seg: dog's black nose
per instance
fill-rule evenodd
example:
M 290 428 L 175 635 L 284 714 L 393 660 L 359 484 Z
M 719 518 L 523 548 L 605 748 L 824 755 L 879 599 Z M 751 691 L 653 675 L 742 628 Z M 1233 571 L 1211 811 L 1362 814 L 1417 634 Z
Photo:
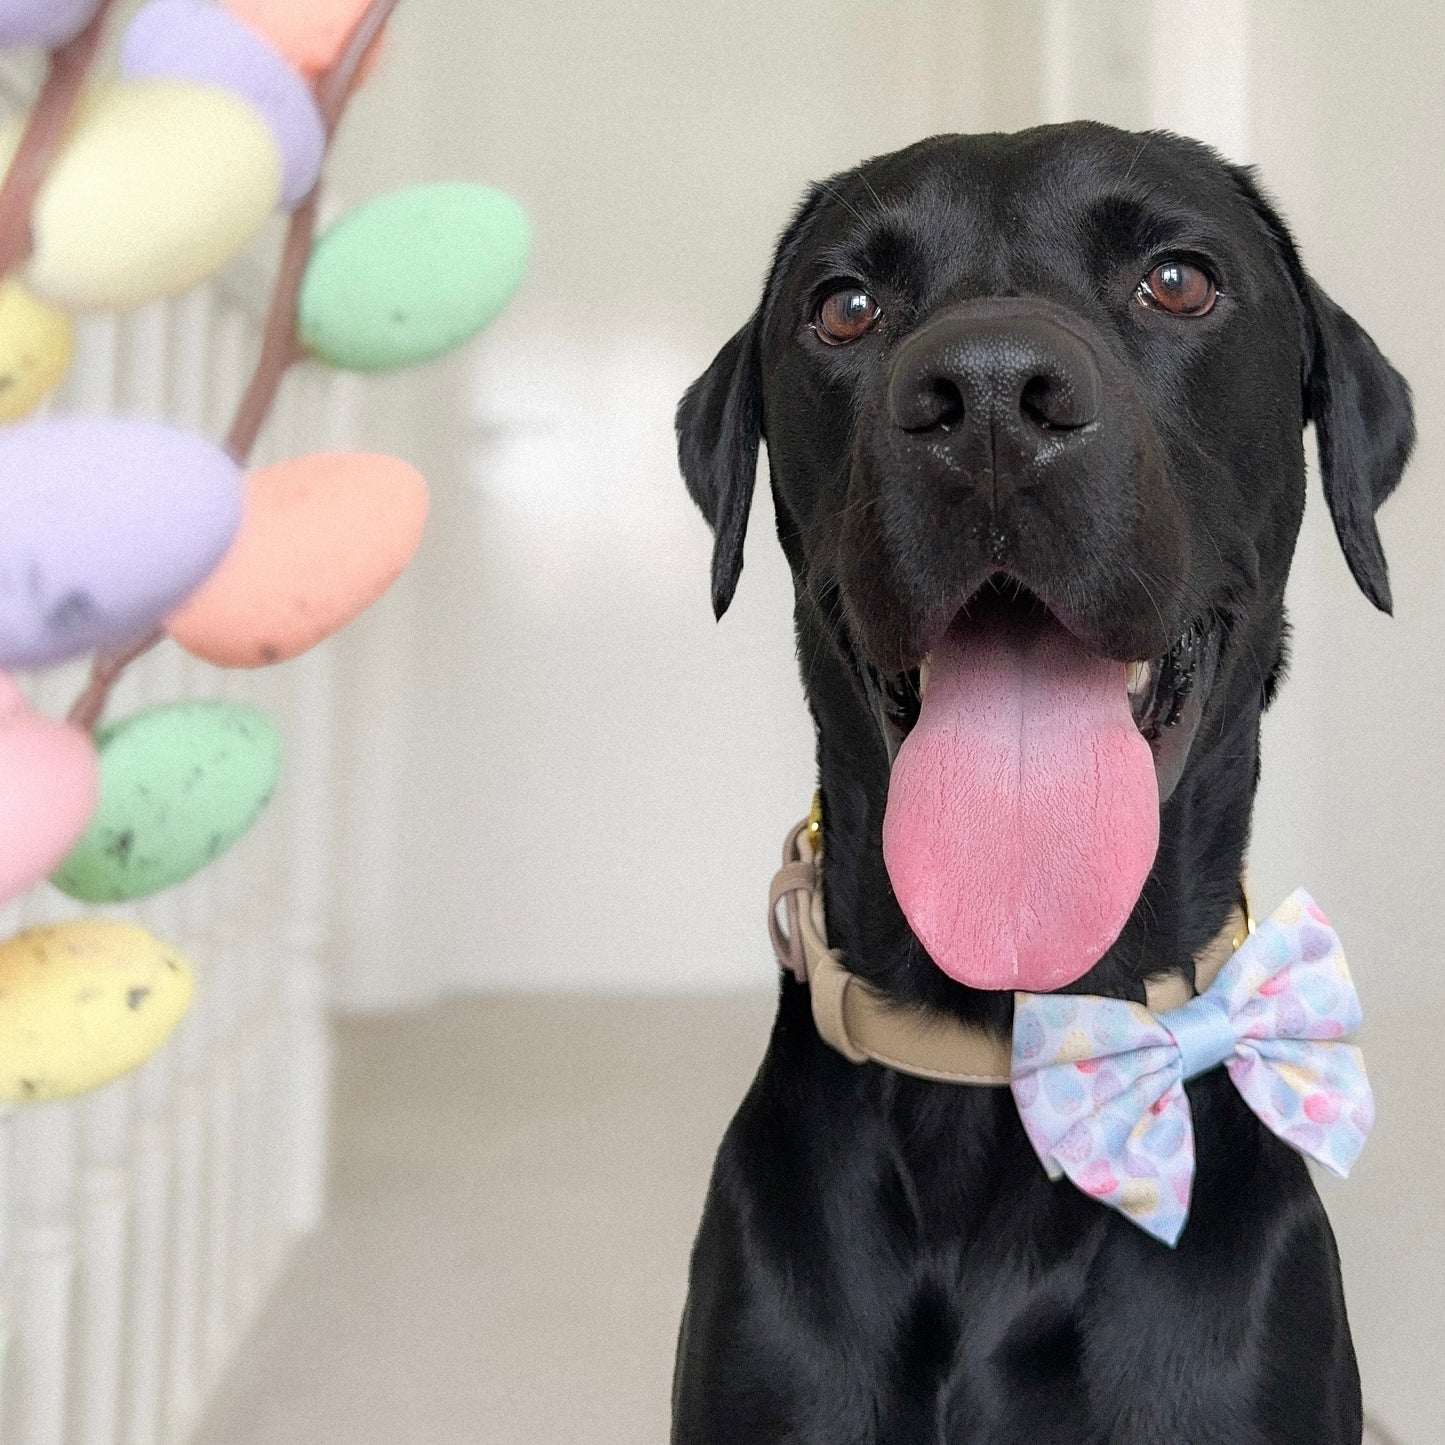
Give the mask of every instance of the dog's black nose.
M 954 308 L 927 323 L 899 349 L 887 389 L 891 422 L 903 431 L 918 434 L 959 433 L 960 444 L 971 437 L 988 441 L 990 456 L 1004 447 L 1022 461 L 1033 457 L 1045 441 L 1080 432 L 1098 418 L 1101 398 L 1100 372 L 1089 344 L 1036 302 L 1010 298 L 969 302 Z

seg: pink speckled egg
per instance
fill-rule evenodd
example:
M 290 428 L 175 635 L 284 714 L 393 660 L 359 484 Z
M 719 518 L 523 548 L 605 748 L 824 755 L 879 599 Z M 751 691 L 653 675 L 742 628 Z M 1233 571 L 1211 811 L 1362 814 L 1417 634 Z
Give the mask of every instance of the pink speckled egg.
M 14 680 L 0 672 L 0 903 L 14 898 L 47 877 L 84 832 L 94 812 L 98 795 L 98 766 L 96 750 L 89 735 L 81 729 L 34 712 Z
M 242 527 L 217 570 L 166 624 L 171 636 L 191 654 L 223 667 L 255 667 L 293 658 L 333 634 L 380 597 L 403 571 L 420 541 L 428 508 L 427 484 L 413 467 L 393 457 L 358 453 L 315 454 L 255 472 L 247 478 Z

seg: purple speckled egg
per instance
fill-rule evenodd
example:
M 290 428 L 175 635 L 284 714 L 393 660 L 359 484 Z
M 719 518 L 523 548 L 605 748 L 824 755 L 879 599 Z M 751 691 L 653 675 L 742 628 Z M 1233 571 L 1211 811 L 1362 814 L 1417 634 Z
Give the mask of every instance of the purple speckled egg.
M 0 48 L 27 46 L 57 47 L 74 38 L 97 10 L 98 0 L 0 0 Z
M 0 430 L 0 668 L 35 668 L 140 639 L 190 596 L 218 565 L 239 528 L 243 495 L 243 473 L 223 451 L 204 439 L 159 424 L 131 419 L 75 417 L 38 421 Z
M 293 208 L 315 186 L 327 147 L 324 126 L 311 89 L 302 77 L 266 41 L 227 12 L 203 0 L 153 0 L 136 15 L 123 39 L 121 74 L 127 79 L 174 79 L 226 89 L 248 102 L 268 122 L 283 157 L 282 205 Z

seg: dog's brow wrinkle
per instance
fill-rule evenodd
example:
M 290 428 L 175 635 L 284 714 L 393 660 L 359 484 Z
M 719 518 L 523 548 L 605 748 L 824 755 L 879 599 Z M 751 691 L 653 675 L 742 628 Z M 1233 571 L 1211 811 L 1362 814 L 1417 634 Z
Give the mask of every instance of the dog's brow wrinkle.
M 892 218 L 880 214 L 869 218 L 865 234 L 819 248 L 810 266 L 818 275 L 819 281 L 849 274 L 867 282 L 888 284 L 907 294 L 916 290 L 921 276 L 933 270 L 916 237 Z

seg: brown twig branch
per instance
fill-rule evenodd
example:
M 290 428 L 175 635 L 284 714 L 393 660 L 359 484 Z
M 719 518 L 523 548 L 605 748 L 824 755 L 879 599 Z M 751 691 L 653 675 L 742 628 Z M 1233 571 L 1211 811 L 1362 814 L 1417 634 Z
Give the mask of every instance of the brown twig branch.
M 317 79 L 316 92 L 328 138 L 334 135 L 368 54 L 400 0 L 371 0 L 369 7 L 357 22 L 345 47 L 333 66 Z
M 76 37 L 50 54 L 46 77 L 29 117 L 0 191 L 0 281 L 6 277 L 28 258 L 33 248 L 32 217 L 33 207 L 66 136 L 86 80 L 97 56 L 108 11 L 115 0 L 102 0 L 94 14 Z
M 95 659 L 87 685 L 70 710 L 66 721 L 87 731 L 92 730 L 98 723 L 112 687 L 130 664 L 156 646 L 164 638 L 164 632 L 158 631 L 141 640 L 115 652 L 101 654 Z
M 298 297 L 314 241 L 319 203 L 319 185 L 298 205 L 288 225 L 277 281 L 268 312 L 257 363 L 227 435 L 225 446 L 230 456 L 240 465 L 245 465 L 275 401 L 283 376 L 304 353 L 296 333 Z
M 239 465 L 245 466 L 275 401 L 287 370 L 306 355 L 297 335 L 297 310 L 300 291 L 316 235 L 321 179 L 291 215 L 256 365 L 227 435 L 224 448 Z M 328 152 L 367 54 L 400 0 L 371 0 L 334 65 L 316 80 L 316 96 L 326 131 Z M 94 663 L 89 683 L 69 714 L 71 721 L 89 730 L 99 721 L 112 688 L 128 666 L 163 640 L 165 632 L 159 632 L 120 652 L 99 654 Z
M 299 295 L 315 237 L 318 218 L 320 181 L 293 213 L 284 244 L 277 282 L 267 319 L 259 359 L 227 437 L 226 449 L 238 463 L 245 463 L 271 409 L 286 371 L 306 355 L 296 334 Z M 317 79 L 316 92 L 329 145 L 342 118 L 362 63 L 400 0 L 372 0 L 334 66 Z

